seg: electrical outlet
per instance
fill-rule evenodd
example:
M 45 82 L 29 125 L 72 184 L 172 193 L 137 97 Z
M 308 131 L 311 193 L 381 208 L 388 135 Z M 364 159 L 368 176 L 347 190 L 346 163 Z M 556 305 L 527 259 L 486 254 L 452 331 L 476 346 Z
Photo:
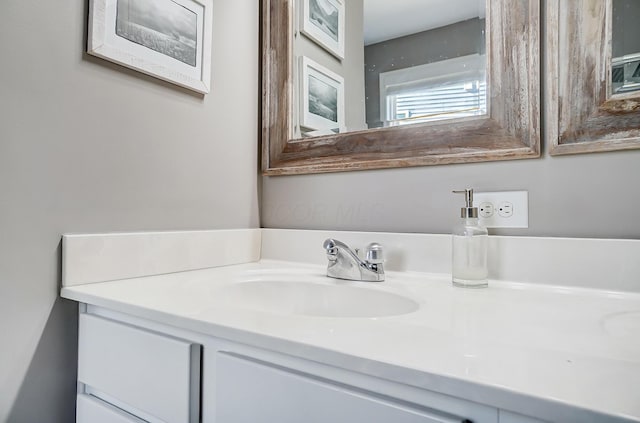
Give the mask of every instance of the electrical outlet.
M 512 202 L 504 201 L 498 205 L 498 215 L 504 218 L 508 218 L 513 216 L 513 206 Z
M 488 228 L 528 228 L 528 191 L 477 192 L 474 191 L 474 206 L 479 207 L 479 220 L 480 224 Z
M 492 203 L 488 202 L 483 202 L 478 206 L 479 210 L 479 214 L 481 218 L 489 218 L 493 216 L 494 212 L 494 207 Z

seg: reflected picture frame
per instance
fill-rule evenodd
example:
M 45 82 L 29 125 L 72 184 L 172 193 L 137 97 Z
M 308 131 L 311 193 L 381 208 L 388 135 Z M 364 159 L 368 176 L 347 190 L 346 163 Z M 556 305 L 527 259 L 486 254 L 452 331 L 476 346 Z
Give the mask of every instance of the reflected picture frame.
M 89 0 L 89 11 L 87 53 L 157 78 L 203 94 L 209 93 L 211 84 L 212 4 L 212 0 Z
M 345 6 L 343 0 L 301 0 L 302 5 L 301 10 L 301 32 L 334 56 L 339 59 L 344 59 L 345 55 Z
M 345 122 L 344 78 L 305 56 L 301 56 L 300 61 L 300 126 L 307 135 L 314 135 L 338 133 L 344 130 Z

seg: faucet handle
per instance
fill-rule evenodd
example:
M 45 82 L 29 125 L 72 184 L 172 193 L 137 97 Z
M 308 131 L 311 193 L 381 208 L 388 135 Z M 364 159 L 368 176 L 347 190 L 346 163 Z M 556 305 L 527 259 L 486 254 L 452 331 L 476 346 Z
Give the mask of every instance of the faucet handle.
M 368 263 L 375 264 L 383 264 L 384 260 L 383 248 L 381 244 L 375 243 L 370 243 L 366 248 L 366 254 L 365 259 Z
M 327 259 L 330 261 L 336 261 L 337 259 L 338 250 L 337 248 L 336 241 L 332 239 L 328 239 L 323 242 L 323 247 L 326 251 Z
M 336 247 L 336 243 L 334 239 L 328 238 L 323 243 L 323 248 L 328 251 L 332 250 Z

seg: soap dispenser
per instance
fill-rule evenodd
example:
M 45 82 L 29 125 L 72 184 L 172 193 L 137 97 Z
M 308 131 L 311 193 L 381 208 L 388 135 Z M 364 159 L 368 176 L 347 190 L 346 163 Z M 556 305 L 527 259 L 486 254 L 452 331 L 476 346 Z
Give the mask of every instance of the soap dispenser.
M 478 208 L 473 206 L 473 189 L 466 189 L 461 191 L 452 191 L 465 195 L 466 206 L 461 209 L 461 221 L 455 227 L 452 234 L 452 281 L 455 286 L 471 288 L 480 288 L 488 286 L 487 252 L 488 246 L 488 230 L 479 224 L 478 215 Z

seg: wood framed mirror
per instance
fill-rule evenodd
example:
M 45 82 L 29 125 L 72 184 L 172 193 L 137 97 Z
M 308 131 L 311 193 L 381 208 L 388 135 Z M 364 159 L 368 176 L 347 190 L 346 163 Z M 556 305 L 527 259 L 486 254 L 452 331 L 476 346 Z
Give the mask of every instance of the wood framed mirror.
M 540 157 L 540 68 L 539 55 L 540 33 L 540 0 L 486 0 L 483 5 L 486 11 L 486 113 L 482 115 L 449 120 L 353 131 L 306 137 L 294 137 L 299 100 L 295 93 L 294 66 L 298 66 L 293 50 L 294 36 L 299 36 L 299 3 L 306 0 L 261 0 L 262 88 L 262 170 L 265 175 L 283 175 L 357 170 L 531 158 Z M 355 0 L 334 0 L 341 3 Z
M 547 49 L 548 65 L 551 72 L 548 82 L 546 105 L 548 116 L 547 132 L 551 155 L 586 153 L 640 148 L 640 24 L 640 2 L 632 0 L 549 0 L 547 4 Z

